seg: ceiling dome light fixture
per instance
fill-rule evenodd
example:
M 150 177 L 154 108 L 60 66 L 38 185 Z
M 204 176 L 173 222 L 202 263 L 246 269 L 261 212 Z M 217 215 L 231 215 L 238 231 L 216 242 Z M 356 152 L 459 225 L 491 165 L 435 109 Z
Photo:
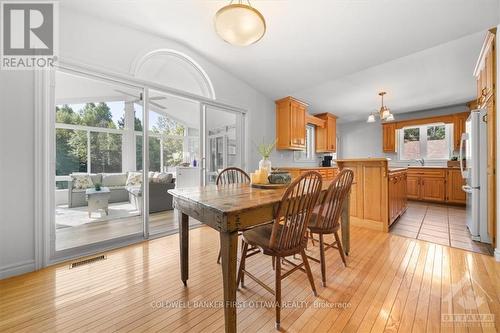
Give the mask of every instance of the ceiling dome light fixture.
M 381 105 L 380 109 L 377 114 L 376 112 L 372 113 L 368 116 L 367 123 L 371 123 L 375 122 L 375 116 L 378 115 L 382 121 L 394 121 L 394 116 L 390 111 L 388 107 L 384 105 L 384 96 L 387 92 L 381 92 L 380 91 L 379 96 L 381 96 Z
M 263 15 L 257 10 L 251 6 L 249 1 L 246 2 L 249 4 L 243 4 L 241 0 L 239 0 L 237 4 L 233 4 L 232 0 L 229 5 L 225 6 L 218 10 L 215 16 L 215 29 L 218 35 L 225 41 L 233 45 L 240 46 L 247 46 L 257 42 L 263 37 L 266 31 L 266 24 Z

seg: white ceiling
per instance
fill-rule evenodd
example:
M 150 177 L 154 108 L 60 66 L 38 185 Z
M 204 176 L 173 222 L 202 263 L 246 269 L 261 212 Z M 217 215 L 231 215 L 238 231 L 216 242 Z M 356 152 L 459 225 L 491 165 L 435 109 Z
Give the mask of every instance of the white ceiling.
M 135 101 L 139 99 L 141 91 L 136 89 L 110 82 L 91 79 L 85 77 L 73 75 L 58 71 L 56 74 L 56 80 L 55 99 L 56 105 L 65 104 L 77 104 L 118 101 Z M 196 102 L 160 93 L 155 91 L 151 91 L 150 99 L 156 104 L 160 105 L 164 108 L 159 108 L 154 105 L 150 105 L 151 110 L 157 113 L 174 119 L 191 128 L 200 128 L 199 104 Z M 225 119 L 225 124 L 232 124 L 231 119 Z
M 343 121 L 351 121 L 366 118 L 370 112 L 378 111 L 381 101 L 378 91 L 384 91 L 388 93 L 384 98 L 384 102 L 396 116 L 401 113 L 469 102 L 473 99 L 476 92 L 476 84 L 473 75 L 473 69 L 479 53 L 485 34 L 481 32 L 422 51 L 333 80 L 317 85 L 294 94 L 294 96 L 310 103 L 310 108 L 313 113 L 328 111 L 335 113 Z
M 474 92 L 472 71 L 485 31 L 499 23 L 499 0 L 293 0 L 254 0 L 251 4 L 263 13 L 267 23 L 267 33 L 261 41 L 248 47 L 234 47 L 222 41 L 214 32 L 213 19 L 215 12 L 230 1 L 172 0 L 131 0 L 127 1 L 105 0 L 63 0 L 62 5 L 67 8 L 80 11 L 157 35 L 181 41 L 274 99 L 289 95 L 303 98 L 310 102 L 313 112 L 329 111 L 353 120 L 374 110 L 379 103 L 377 93 L 381 88 L 388 91 L 387 103 L 396 113 L 462 102 L 472 98 Z

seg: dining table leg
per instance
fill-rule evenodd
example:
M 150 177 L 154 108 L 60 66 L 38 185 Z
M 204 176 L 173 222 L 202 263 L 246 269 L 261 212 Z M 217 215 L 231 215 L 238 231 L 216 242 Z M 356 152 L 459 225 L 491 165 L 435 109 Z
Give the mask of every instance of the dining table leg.
M 189 272 L 188 270 L 189 266 L 188 261 L 189 255 L 188 251 L 189 239 L 189 216 L 180 211 L 178 212 L 179 234 L 180 256 L 181 279 L 185 286 L 187 286 L 187 281 L 189 276 Z
M 224 232 L 220 231 L 220 237 L 222 264 L 223 286 L 225 323 L 225 332 L 236 332 L 237 321 L 236 316 L 237 307 L 236 306 L 236 295 L 237 283 L 236 279 L 237 261 L 238 233 L 236 232 Z
M 349 193 L 344 201 L 343 205 L 341 221 L 341 228 L 342 246 L 344 250 L 344 252 L 347 256 L 349 254 L 350 246 L 350 193 Z

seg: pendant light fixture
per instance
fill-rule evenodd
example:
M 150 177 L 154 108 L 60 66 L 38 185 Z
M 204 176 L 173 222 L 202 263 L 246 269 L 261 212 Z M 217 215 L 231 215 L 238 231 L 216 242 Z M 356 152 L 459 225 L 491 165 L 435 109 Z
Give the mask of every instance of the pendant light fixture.
M 388 107 L 384 105 L 384 95 L 386 95 L 386 92 L 381 92 L 377 95 L 381 96 L 381 105 L 380 109 L 377 114 L 376 112 L 372 113 L 368 116 L 367 123 L 372 123 L 376 121 L 375 117 L 378 115 L 382 121 L 391 121 L 395 120 L 393 115 Z
M 266 24 L 263 15 L 257 10 L 251 6 L 248 0 L 246 5 L 242 0 L 239 0 L 238 3 L 232 3 L 235 1 L 232 1 L 227 5 L 218 10 L 215 16 L 215 29 L 218 35 L 225 41 L 233 45 L 240 46 L 247 46 L 257 42 L 263 37 L 266 31 Z

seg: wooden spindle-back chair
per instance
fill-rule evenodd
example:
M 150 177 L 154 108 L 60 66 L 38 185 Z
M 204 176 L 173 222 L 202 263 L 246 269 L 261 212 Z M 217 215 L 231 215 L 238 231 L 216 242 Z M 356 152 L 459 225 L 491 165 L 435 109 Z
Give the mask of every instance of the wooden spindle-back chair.
M 243 250 L 238 273 L 238 285 L 242 280 L 245 274 L 275 295 L 276 303 L 276 326 L 279 330 L 280 322 L 281 294 L 281 280 L 297 270 L 302 270 L 307 274 L 313 293 L 317 296 L 313 278 L 305 251 L 305 247 L 307 243 L 307 227 L 322 188 L 322 179 L 319 173 L 311 171 L 302 175 L 293 182 L 284 193 L 275 215 L 273 223 L 256 227 L 243 233 Z M 248 253 L 249 246 L 258 247 L 263 254 L 274 257 L 275 267 L 275 289 L 273 290 L 245 269 L 246 258 L 257 253 Z M 297 265 L 284 257 L 300 254 L 302 258 L 302 263 Z M 281 271 L 281 263 L 282 259 L 294 267 L 282 275 Z
M 249 184 L 251 180 L 248 174 L 243 170 L 239 168 L 235 167 L 229 167 L 222 170 L 219 174 L 216 179 L 216 185 L 242 184 Z M 221 257 L 221 251 L 219 250 L 218 258 L 216 263 L 220 263 Z
M 219 174 L 216 179 L 216 185 L 241 184 L 250 184 L 250 178 L 248 174 L 240 168 L 234 167 L 229 167 L 222 170 Z
M 326 286 L 326 275 L 325 250 L 329 248 L 337 248 L 340 254 L 344 265 L 346 265 L 346 259 L 338 233 L 340 226 L 340 219 L 344 203 L 350 191 L 354 176 L 353 171 L 348 169 L 343 169 L 332 182 L 329 187 L 326 194 L 320 204 L 318 212 L 313 214 L 308 227 L 313 236 L 319 234 L 320 252 L 320 259 L 309 257 L 312 260 L 321 264 L 322 280 L 323 286 Z M 324 243 L 324 234 L 333 234 L 335 238 L 335 242 L 331 244 Z

